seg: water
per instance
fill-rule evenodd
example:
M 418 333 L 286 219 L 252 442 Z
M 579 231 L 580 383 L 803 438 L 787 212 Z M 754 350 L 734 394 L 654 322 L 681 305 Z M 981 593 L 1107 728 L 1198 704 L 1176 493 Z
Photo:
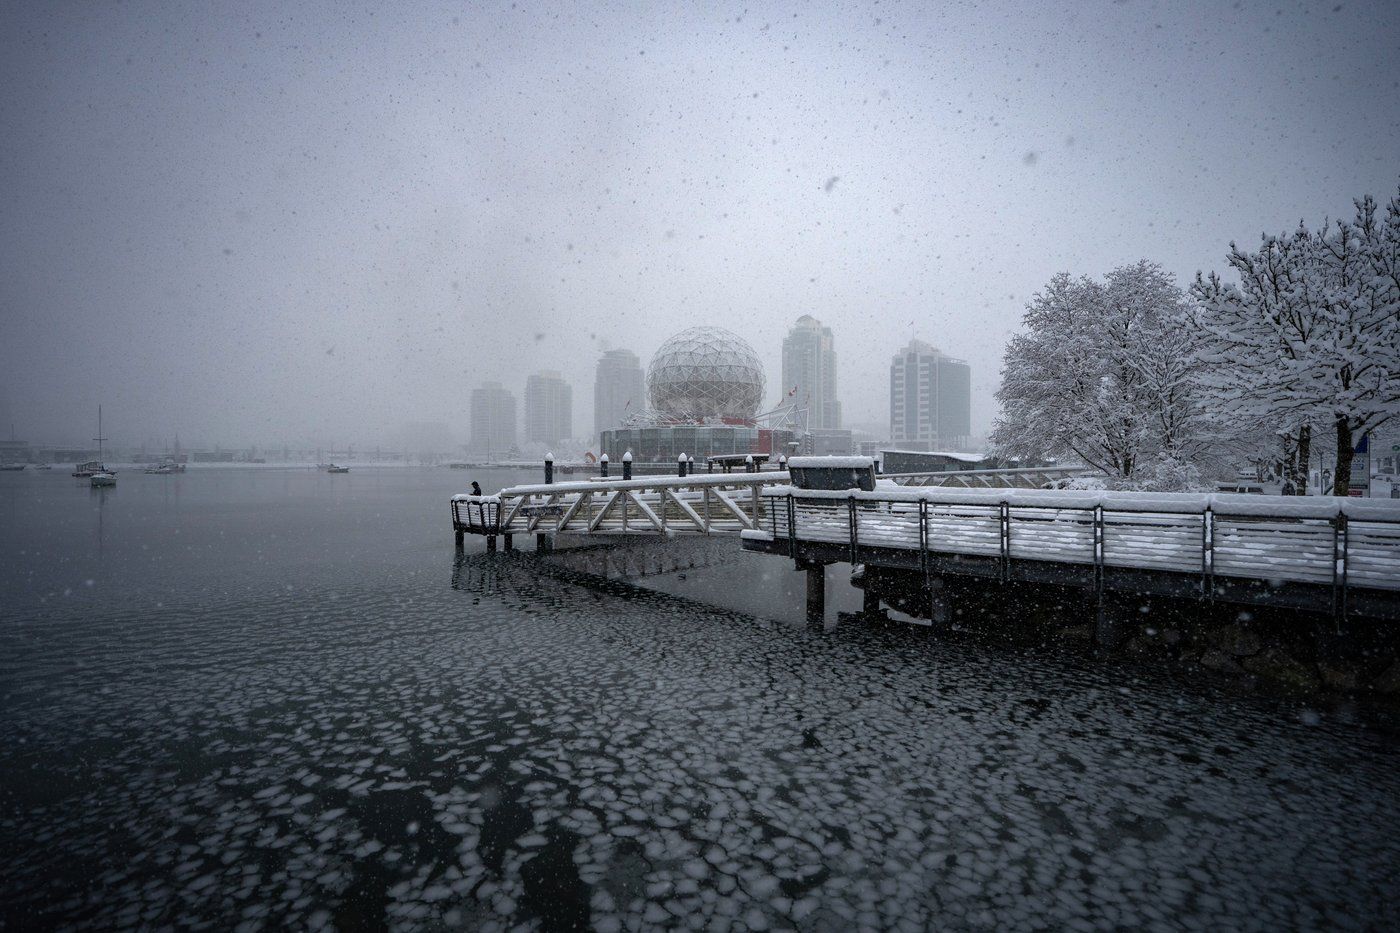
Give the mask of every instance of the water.
M 530 553 L 453 555 L 445 498 L 473 477 L 444 470 L 359 469 L 342 476 L 276 469 L 209 469 L 168 477 L 123 473 L 115 490 L 94 493 L 64 475 L 0 474 L 0 853 L 0 926 L 314 927 L 763 928 L 1393 928 L 1400 919 L 1400 757 L 1390 731 L 1323 710 L 1228 695 L 1073 656 L 852 624 L 821 633 L 799 625 L 801 578 L 782 562 L 754 557 L 650 582 L 668 593 L 544 572 Z M 477 473 L 488 490 L 523 475 Z

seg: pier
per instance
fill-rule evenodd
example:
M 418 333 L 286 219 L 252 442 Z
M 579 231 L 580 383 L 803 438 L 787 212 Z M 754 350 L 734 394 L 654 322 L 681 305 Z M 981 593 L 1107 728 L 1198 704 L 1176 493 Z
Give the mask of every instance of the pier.
M 1081 589 L 1093 599 L 1097 640 L 1110 645 L 1132 598 L 1165 597 L 1244 606 L 1269 606 L 1328 615 L 1340 626 L 1348 617 L 1400 621 L 1400 501 L 1313 497 L 1089 491 L 1031 487 L 1061 480 L 1068 468 L 877 476 L 870 460 L 861 458 L 793 458 L 791 470 L 578 481 L 510 487 L 493 496 L 453 496 L 452 522 L 459 545 L 466 533 L 485 536 L 491 549 L 500 536 L 510 548 L 514 534 L 535 534 L 537 548 L 549 550 L 556 535 L 669 537 L 692 535 L 737 537 L 743 551 L 785 556 L 808 575 L 808 616 L 821 618 L 826 567 L 839 563 L 851 564 L 853 582 L 866 589 L 867 611 L 878 612 L 881 596 L 871 581 L 912 594 L 915 613 L 938 621 L 951 611 L 946 580 L 962 578 L 997 584 L 1043 584 Z

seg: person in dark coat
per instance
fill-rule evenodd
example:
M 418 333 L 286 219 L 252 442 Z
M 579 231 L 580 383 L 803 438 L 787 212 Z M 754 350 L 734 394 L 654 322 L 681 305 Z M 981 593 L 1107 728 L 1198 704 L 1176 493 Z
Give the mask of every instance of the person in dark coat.
M 472 496 L 480 496 L 483 494 L 480 486 L 478 481 L 472 481 L 471 485 L 472 491 Z

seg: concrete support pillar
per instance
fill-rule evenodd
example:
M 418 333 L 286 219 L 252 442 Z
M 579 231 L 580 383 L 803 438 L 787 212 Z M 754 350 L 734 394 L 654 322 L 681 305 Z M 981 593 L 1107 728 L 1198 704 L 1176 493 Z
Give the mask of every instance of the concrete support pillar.
M 497 537 L 494 535 L 487 535 L 486 545 L 487 551 L 494 552 L 497 548 Z
M 504 534 L 504 550 L 508 552 L 513 550 L 513 534 Z
M 464 532 L 459 529 L 454 530 L 455 546 L 460 551 L 464 546 Z
M 809 624 L 819 625 L 823 624 L 825 616 L 825 565 L 818 563 L 806 566 L 806 617 Z
M 552 547 L 552 543 L 548 534 L 540 533 L 536 535 L 536 551 L 540 553 L 549 553 Z
M 1108 594 L 1101 593 L 1097 601 L 1095 617 L 1094 636 L 1094 644 L 1097 651 L 1101 654 L 1109 653 L 1118 647 L 1126 636 L 1131 620 L 1122 603 Z
M 882 617 L 884 613 L 881 607 L 881 601 L 877 592 L 872 588 L 868 586 L 863 589 L 863 605 L 862 609 L 863 615 L 869 618 L 875 618 Z
M 944 580 L 935 576 L 929 582 L 927 587 L 928 605 L 928 614 L 931 621 L 936 624 L 946 624 L 951 621 L 953 614 L 952 602 Z

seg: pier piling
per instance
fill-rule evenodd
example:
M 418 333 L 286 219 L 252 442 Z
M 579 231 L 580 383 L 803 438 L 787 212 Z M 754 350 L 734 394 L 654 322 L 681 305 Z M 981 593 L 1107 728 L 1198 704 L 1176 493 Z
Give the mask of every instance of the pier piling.
M 810 563 L 805 566 L 806 576 L 806 617 L 809 624 L 821 625 L 824 621 L 825 615 L 825 565 L 821 563 Z

